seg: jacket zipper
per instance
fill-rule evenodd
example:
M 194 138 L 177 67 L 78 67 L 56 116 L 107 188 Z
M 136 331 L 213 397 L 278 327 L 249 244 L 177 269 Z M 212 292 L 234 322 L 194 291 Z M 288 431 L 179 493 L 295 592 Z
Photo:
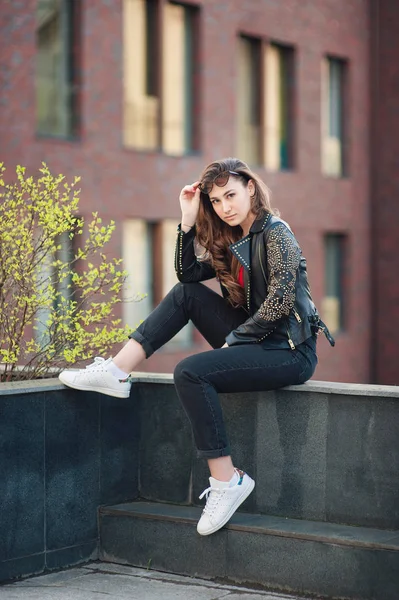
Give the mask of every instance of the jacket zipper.
M 177 241 L 175 251 L 175 269 L 177 276 L 182 275 L 183 271 L 182 264 L 182 253 L 183 237 L 183 233 L 180 229 L 177 236 Z
M 301 323 L 302 321 L 302 320 L 299 314 L 296 310 L 297 309 L 293 308 L 293 312 L 295 316 L 297 321 L 299 322 L 297 323 Z
M 250 269 L 248 272 L 248 280 L 247 297 L 247 308 L 250 314 L 250 279 Z
M 290 331 L 288 325 L 289 324 L 286 324 L 286 328 L 288 340 L 288 342 L 290 346 L 291 350 L 295 350 L 295 346 L 291 337 Z
M 261 268 L 266 285 L 267 285 L 267 280 L 263 266 L 262 260 L 261 257 L 261 248 L 259 243 L 258 248 L 259 260 Z

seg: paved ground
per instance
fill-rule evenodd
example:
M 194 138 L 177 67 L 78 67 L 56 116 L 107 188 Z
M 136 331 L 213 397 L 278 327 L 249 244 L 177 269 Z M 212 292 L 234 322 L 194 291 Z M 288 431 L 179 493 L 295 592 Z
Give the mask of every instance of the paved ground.
M 193 578 L 101 562 L 94 562 L 81 567 L 31 578 L 14 583 L 0 586 L 0 600 L 153 600 L 306 600 L 303 596 L 299 598 L 295 596 L 265 592 Z

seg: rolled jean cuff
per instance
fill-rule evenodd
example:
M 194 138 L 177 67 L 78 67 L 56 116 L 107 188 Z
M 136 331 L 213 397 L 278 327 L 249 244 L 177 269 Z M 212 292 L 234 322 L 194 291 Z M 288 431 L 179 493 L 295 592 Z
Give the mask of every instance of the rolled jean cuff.
M 149 342 L 145 339 L 141 333 L 136 330 L 135 331 L 131 333 L 128 337 L 131 339 L 133 339 L 139 343 L 143 348 L 146 354 L 146 358 L 148 359 L 155 351 Z
M 208 450 L 203 450 L 197 449 L 197 457 L 199 458 L 212 459 L 231 455 L 231 451 L 230 446 L 226 446 L 226 447 L 222 449 Z

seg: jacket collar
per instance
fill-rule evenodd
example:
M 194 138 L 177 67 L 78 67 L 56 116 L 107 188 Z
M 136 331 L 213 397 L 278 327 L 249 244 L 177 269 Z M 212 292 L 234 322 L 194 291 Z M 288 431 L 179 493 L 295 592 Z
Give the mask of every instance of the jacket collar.
M 250 270 L 250 254 L 251 240 L 252 234 L 262 232 L 265 228 L 268 221 L 270 217 L 270 213 L 264 211 L 260 217 L 254 221 L 251 227 L 248 235 L 234 243 L 229 246 L 230 250 L 236 257 L 240 263 L 246 270 Z
M 250 229 L 250 233 L 258 233 L 262 232 L 265 228 L 268 221 L 271 215 L 267 212 L 264 209 L 261 214 L 259 218 L 254 221 Z

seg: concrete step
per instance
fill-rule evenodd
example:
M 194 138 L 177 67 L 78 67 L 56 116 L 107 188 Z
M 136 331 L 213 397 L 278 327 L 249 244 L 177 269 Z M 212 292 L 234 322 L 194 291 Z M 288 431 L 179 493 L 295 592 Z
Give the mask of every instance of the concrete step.
M 100 508 L 100 556 L 102 560 L 205 578 L 220 578 L 248 585 L 259 585 L 282 591 L 315 594 L 332 598 L 346 598 L 366 600 L 399 600 L 399 532 L 246 513 L 236 513 L 226 527 L 211 536 L 201 537 L 196 533 L 196 525 L 202 510 L 196 507 L 137 501 L 130 503 Z

